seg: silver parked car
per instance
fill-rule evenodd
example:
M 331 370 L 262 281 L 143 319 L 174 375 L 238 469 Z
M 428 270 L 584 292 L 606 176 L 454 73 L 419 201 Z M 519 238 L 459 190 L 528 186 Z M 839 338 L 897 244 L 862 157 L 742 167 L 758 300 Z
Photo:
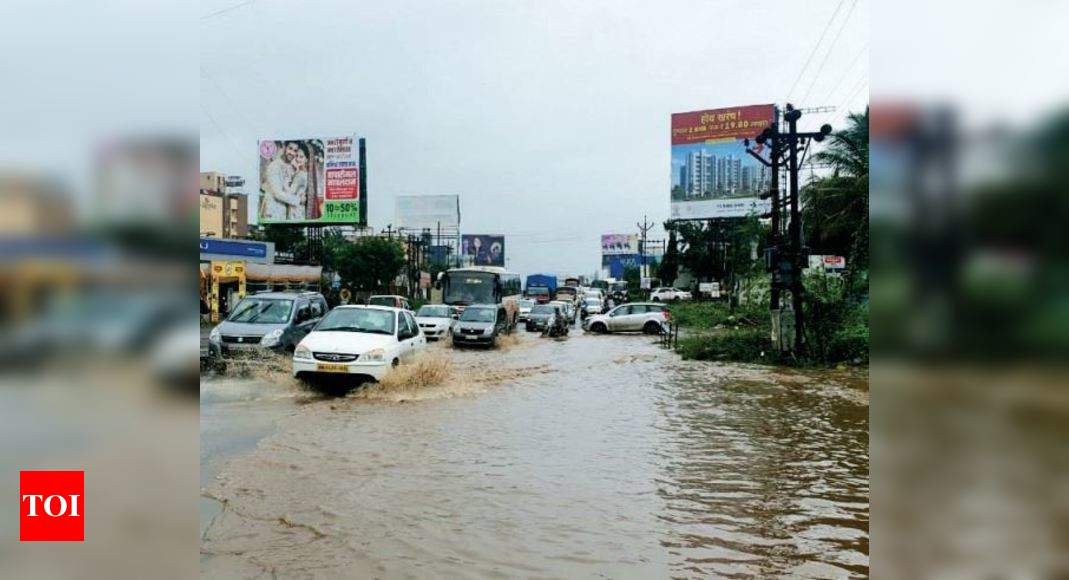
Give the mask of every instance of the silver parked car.
M 212 330 L 209 336 L 209 352 L 213 358 L 224 358 L 229 355 L 262 349 L 281 351 L 290 351 L 310 332 L 328 310 L 327 302 L 321 294 L 314 292 L 291 293 L 283 292 L 260 292 L 243 298 L 234 308 L 226 319 Z
M 657 303 L 628 303 L 616 307 L 604 314 L 591 315 L 583 321 L 583 330 L 595 333 L 620 332 L 643 332 L 649 334 L 656 334 L 666 331 L 670 314 L 666 305 Z

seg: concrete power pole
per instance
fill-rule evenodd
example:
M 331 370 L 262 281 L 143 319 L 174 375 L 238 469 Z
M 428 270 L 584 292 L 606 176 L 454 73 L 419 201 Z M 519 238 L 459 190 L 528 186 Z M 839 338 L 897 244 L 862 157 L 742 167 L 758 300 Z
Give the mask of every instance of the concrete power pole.
M 654 223 L 648 221 L 647 217 L 644 213 L 642 224 L 636 223 L 636 225 L 641 232 L 641 235 L 639 243 L 640 267 L 640 277 L 649 277 L 646 256 L 646 247 L 647 233 L 653 227 Z
M 798 132 L 797 123 L 803 113 L 788 102 L 784 116 L 787 126 L 787 133 L 779 132 L 778 113 L 775 123 L 763 131 L 756 139 L 759 145 L 771 145 L 771 161 L 766 161 L 754 151 L 747 149 L 750 154 L 772 169 L 772 183 L 768 196 L 772 201 L 771 213 L 762 217 L 772 217 L 773 246 L 770 250 L 768 260 L 772 276 L 772 297 L 770 308 L 773 318 L 778 319 L 781 291 L 789 289 L 794 317 L 794 353 L 802 356 L 805 352 L 804 336 L 803 287 L 802 271 L 808 261 L 801 228 L 798 175 L 800 170 L 799 147 L 811 141 L 819 142 L 832 133 L 832 127 L 825 123 L 818 132 Z M 789 186 L 786 198 L 781 200 L 779 194 L 778 173 L 782 162 L 786 162 Z M 782 221 L 784 210 L 789 214 L 787 244 L 782 237 Z M 779 328 L 778 321 L 774 320 L 773 328 Z

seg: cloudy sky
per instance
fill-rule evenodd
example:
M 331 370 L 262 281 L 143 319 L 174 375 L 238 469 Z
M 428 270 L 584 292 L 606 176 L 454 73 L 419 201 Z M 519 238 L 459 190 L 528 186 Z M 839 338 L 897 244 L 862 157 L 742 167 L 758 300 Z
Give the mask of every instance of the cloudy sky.
M 799 106 L 837 106 L 838 112 L 806 116 L 805 127 L 840 121 L 845 111 L 862 108 L 868 97 L 868 5 L 866 0 L 784 1 L 559 2 L 415 1 L 366 2 L 315 0 L 201 1 L 201 169 L 241 175 L 255 188 L 258 138 L 357 134 L 368 139 L 369 222 L 378 230 L 393 221 L 396 195 L 460 194 L 464 232 L 506 234 L 508 266 L 518 272 L 592 273 L 600 266 L 600 234 L 633 232 L 644 214 L 659 224 L 669 216 L 669 120 L 672 112 L 752 104 L 793 102 Z

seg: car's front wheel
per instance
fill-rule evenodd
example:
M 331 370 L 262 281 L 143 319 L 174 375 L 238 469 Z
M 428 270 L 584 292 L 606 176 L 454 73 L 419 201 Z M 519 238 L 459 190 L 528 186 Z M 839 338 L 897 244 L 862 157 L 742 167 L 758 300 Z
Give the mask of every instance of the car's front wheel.
M 607 332 L 607 328 L 605 324 L 600 322 L 595 322 L 597 323 L 592 324 L 590 328 L 591 331 L 597 334 L 603 334 Z

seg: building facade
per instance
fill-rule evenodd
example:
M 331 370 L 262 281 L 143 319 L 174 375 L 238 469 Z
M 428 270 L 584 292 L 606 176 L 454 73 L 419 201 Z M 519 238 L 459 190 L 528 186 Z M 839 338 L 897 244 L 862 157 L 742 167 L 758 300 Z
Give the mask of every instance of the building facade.
M 236 194 L 226 194 L 224 197 L 226 211 L 224 227 L 224 233 L 226 238 L 247 238 L 249 233 L 248 216 L 248 197 L 244 194 Z
M 204 237 L 231 238 L 245 238 L 249 235 L 248 212 L 248 198 L 244 193 L 230 192 L 226 184 L 227 180 L 225 173 L 211 171 L 200 173 L 200 235 Z
M 223 195 L 205 190 L 201 190 L 199 198 L 199 233 L 201 237 L 221 238 L 226 237 L 226 232 L 224 228 L 224 202 Z
M 206 191 L 222 194 L 226 194 L 226 175 L 220 172 L 210 171 L 200 173 L 200 183 L 199 190 Z

